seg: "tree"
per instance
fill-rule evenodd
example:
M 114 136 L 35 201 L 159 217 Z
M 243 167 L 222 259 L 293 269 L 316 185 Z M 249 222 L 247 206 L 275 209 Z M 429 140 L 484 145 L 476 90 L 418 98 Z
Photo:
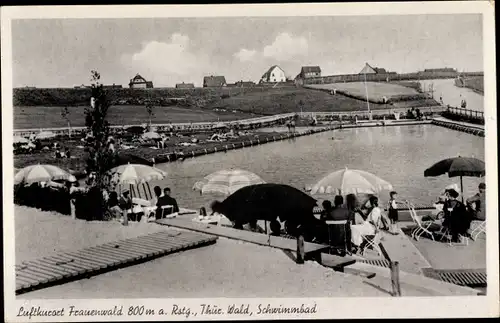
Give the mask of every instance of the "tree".
M 147 101 L 146 104 L 146 110 L 148 114 L 149 119 L 148 128 L 149 126 L 149 131 L 151 131 L 151 120 L 153 115 L 154 117 L 154 106 L 152 102 L 151 101 Z
M 70 114 L 69 110 L 67 106 L 61 108 L 61 115 L 63 119 L 67 121 L 68 127 L 68 132 L 70 139 L 71 137 L 71 125 L 69 116 Z
M 108 170 L 114 166 L 115 157 L 115 153 L 108 149 L 108 140 L 110 133 L 110 128 L 109 123 L 106 119 L 107 113 L 111 105 L 102 84 L 100 84 L 100 74 L 93 70 L 91 73 L 91 86 L 92 94 L 90 106 L 85 109 L 85 120 L 86 126 L 91 135 L 87 142 L 88 151 L 87 168 L 87 174 L 93 173 L 95 176 L 94 180 L 89 184 L 101 192 L 110 185 Z

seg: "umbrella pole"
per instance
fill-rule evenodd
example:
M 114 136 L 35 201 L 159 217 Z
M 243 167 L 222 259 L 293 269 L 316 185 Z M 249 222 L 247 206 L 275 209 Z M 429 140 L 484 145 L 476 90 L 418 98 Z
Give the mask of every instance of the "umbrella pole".
M 150 198 L 153 199 L 153 194 L 152 194 L 149 182 L 148 181 L 147 185 L 149 193 Z
M 461 197 L 462 203 L 464 202 L 463 191 L 463 178 L 461 175 L 460 177 L 461 193 Z

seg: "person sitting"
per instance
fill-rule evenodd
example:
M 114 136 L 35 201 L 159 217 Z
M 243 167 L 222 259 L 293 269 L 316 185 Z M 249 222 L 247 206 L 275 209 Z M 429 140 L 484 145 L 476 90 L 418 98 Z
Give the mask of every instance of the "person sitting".
M 348 220 L 350 219 L 349 212 L 347 208 L 343 207 L 344 201 L 342 196 L 341 195 L 337 195 L 334 199 L 334 207 L 330 214 L 330 219 L 328 220 L 340 221 L 344 220 Z
M 371 223 L 377 230 L 382 229 L 388 229 L 390 221 L 390 220 L 386 219 L 386 218 L 381 209 L 378 205 L 378 197 L 374 196 L 370 197 L 369 201 L 372 206 L 372 208 L 370 212 L 367 217 L 367 221 Z
M 108 204 L 108 208 L 112 218 L 116 219 L 120 219 L 122 215 L 122 211 L 119 205 L 118 197 L 117 193 L 113 191 L 109 195 Z
M 469 228 L 471 220 L 470 215 L 467 211 L 465 205 L 456 199 L 459 197 L 459 193 L 453 189 L 449 189 L 449 199 L 445 202 L 443 210 L 444 212 L 444 220 L 442 225 L 450 230 L 452 238 L 452 242 L 459 242 L 459 236 L 468 236 L 467 232 Z
M 322 221 L 328 220 L 331 216 L 331 212 L 333 209 L 331 202 L 328 200 L 324 200 L 322 203 L 322 207 L 323 209 L 320 216 L 320 220 L 324 220 Z
M 351 224 L 362 224 L 365 220 L 365 216 L 364 214 L 359 207 L 357 198 L 355 194 L 348 194 L 346 197 L 346 205 L 349 212 L 349 218 L 351 222 Z
M 480 183 L 478 187 L 479 192 L 474 195 L 466 200 L 467 205 L 472 214 L 473 218 L 473 220 L 485 221 L 485 210 L 486 206 L 485 201 L 486 191 L 486 187 L 485 183 Z
M 156 219 L 161 219 L 163 214 L 162 213 L 163 211 L 162 206 L 172 205 L 172 213 L 180 212 L 179 211 L 178 205 L 176 200 L 170 196 L 171 192 L 170 188 L 166 187 L 164 190 L 164 195 L 158 198 L 158 200 L 156 206 L 157 206 L 156 213 Z
M 119 201 L 119 205 L 122 211 L 127 211 L 131 209 L 132 209 L 132 199 L 130 196 L 130 192 L 127 190 L 125 190 L 122 194 Z

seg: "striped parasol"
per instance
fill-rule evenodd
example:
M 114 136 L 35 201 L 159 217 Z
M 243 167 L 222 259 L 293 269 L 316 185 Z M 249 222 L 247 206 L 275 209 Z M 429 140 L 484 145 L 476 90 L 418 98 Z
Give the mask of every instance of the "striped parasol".
M 196 182 L 192 189 L 199 191 L 202 194 L 214 193 L 216 194 L 229 195 L 242 188 L 250 185 L 261 184 L 265 183 L 265 181 L 257 175 L 251 172 L 239 169 L 233 169 L 229 170 L 224 170 L 218 171 L 207 176 L 201 181 Z
M 393 188 L 391 184 L 384 180 L 368 172 L 359 170 L 351 170 L 346 168 L 332 173 L 322 179 L 311 188 L 310 193 L 313 194 L 337 194 L 341 195 L 354 194 L 358 194 L 362 193 L 367 194 L 378 194 L 384 190 L 392 190 Z
M 39 164 L 26 167 L 18 171 L 15 176 L 14 179 L 15 184 L 23 183 L 30 184 L 38 182 L 46 182 L 54 180 L 66 180 L 72 182 L 76 181 L 76 178 L 68 172 L 56 166 L 50 165 L 43 165 Z

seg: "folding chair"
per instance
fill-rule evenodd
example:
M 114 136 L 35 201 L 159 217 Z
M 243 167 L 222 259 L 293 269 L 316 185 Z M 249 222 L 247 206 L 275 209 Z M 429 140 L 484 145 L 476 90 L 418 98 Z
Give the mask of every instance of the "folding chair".
M 415 210 L 414 205 L 407 201 L 405 203 L 408 208 L 409 211 L 412 219 L 417 226 L 417 227 L 412 230 L 411 233 L 411 237 L 418 241 L 419 238 L 425 233 L 429 234 L 431 237 L 433 241 L 435 241 L 433 233 L 429 230 L 430 226 L 436 222 L 433 220 L 424 221 L 422 220 L 422 216 L 417 215 Z
M 381 249 L 380 246 L 379 247 L 382 235 L 380 231 L 376 231 L 375 235 L 369 235 L 363 236 L 363 245 L 361 249 L 361 255 L 364 256 L 365 251 L 369 248 L 371 248 L 377 252 L 379 256 L 383 256 L 383 254 Z
M 474 226 L 474 229 L 471 230 L 471 234 L 472 240 L 476 240 L 478 236 L 482 233 L 486 234 L 486 222 L 484 221 L 473 220 L 471 223 L 471 227 Z
M 162 206 L 161 207 L 161 218 L 165 218 L 169 215 L 173 213 L 173 205 L 164 205 Z

